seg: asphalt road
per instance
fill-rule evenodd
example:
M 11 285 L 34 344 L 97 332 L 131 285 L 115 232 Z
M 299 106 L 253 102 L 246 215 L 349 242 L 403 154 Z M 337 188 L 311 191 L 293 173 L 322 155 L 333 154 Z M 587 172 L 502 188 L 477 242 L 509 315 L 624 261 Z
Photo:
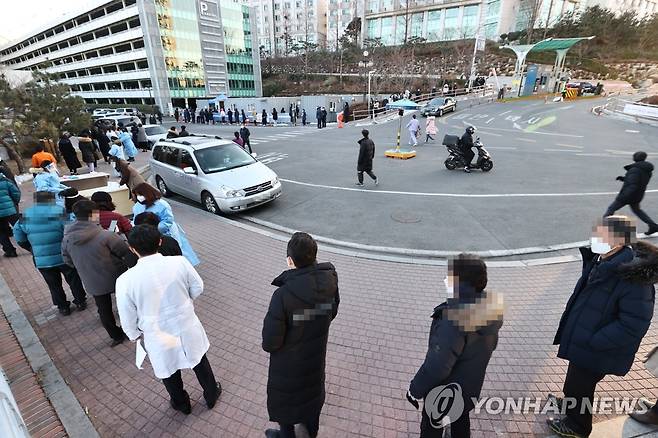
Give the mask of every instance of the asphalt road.
M 376 188 L 366 175 L 366 188 L 356 187 L 356 163 L 361 126 L 351 123 L 344 129 L 333 127 L 320 130 L 314 127 L 251 127 L 253 147 L 259 158 L 274 170 L 284 182 L 284 195 L 266 206 L 246 212 L 246 216 L 330 238 L 370 245 L 433 250 L 479 250 L 512 249 L 573 242 L 588 239 L 592 222 L 604 212 L 621 184 L 615 180 L 636 150 L 645 150 L 651 158 L 658 155 L 657 129 L 592 115 L 589 111 L 596 101 L 549 103 L 534 100 L 484 105 L 466 109 L 459 107 L 457 112 L 436 120 L 439 132 L 434 142 L 417 147 L 417 158 L 405 161 L 384 158 L 383 151 L 394 146 L 398 125 L 396 121 L 367 127 L 378 148 L 373 170 L 381 180 Z M 471 123 L 478 128 L 477 134 L 493 156 L 494 168 L 490 173 L 449 171 L 442 164 L 447 155 L 441 140 L 446 133 L 458 135 Z M 235 128 L 191 125 L 189 131 L 230 137 Z M 650 215 L 658 217 L 657 193 L 648 193 L 643 206 Z M 408 134 L 404 128 L 409 116 L 404 116 L 401 141 L 408 142 Z M 653 180 L 648 189 L 658 189 Z

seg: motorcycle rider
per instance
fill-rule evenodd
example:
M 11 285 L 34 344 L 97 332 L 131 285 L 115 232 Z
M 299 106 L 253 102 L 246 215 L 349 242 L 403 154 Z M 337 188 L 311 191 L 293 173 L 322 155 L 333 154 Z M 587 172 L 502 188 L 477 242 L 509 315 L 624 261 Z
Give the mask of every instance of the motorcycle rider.
M 472 166 L 471 162 L 475 155 L 475 153 L 471 150 L 474 146 L 473 134 L 475 133 L 476 129 L 473 125 L 466 128 L 464 135 L 460 139 L 461 150 L 465 160 L 465 164 L 464 171 L 470 174 L 470 169 Z

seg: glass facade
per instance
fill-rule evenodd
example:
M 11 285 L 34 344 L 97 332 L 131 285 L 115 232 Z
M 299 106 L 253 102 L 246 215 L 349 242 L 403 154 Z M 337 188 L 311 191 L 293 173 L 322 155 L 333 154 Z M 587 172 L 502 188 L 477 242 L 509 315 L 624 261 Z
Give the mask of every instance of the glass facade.
M 396 21 L 395 44 L 400 45 L 404 43 L 407 20 L 404 15 L 400 15 L 396 17 Z
M 498 27 L 499 16 L 501 5 L 501 0 L 491 0 L 487 3 L 486 10 L 485 23 L 484 25 L 485 35 L 487 39 L 495 39 L 499 36 L 496 35 Z
M 393 17 L 382 17 L 381 36 L 382 44 L 387 45 L 393 45 L 394 41 L 393 22 Z
M 380 19 L 370 19 L 366 22 L 367 27 L 366 36 L 367 39 L 373 39 L 380 38 L 381 35 L 380 30 Z
M 159 29 L 164 53 L 167 76 L 172 98 L 202 97 L 206 95 L 202 52 L 200 42 L 197 14 L 195 3 L 188 0 L 156 0 L 155 4 Z
M 255 79 L 253 67 L 254 62 L 253 58 L 249 7 L 232 1 L 221 1 L 220 4 L 224 36 L 224 40 L 227 63 L 227 69 L 229 84 L 229 97 L 256 97 Z
M 470 6 L 465 6 L 463 10 L 463 15 L 461 35 L 465 38 L 473 38 L 476 36 L 480 9 L 479 10 L 479 5 L 472 5 Z
M 426 37 L 429 42 L 434 42 L 442 40 L 442 18 L 443 10 L 437 10 L 428 12 L 427 31 L 427 37 Z
M 424 13 L 416 13 L 411 16 L 411 31 L 408 37 L 422 37 L 423 25 L 423 19 Z
M 445 10 L 444 38 L 446 40 L 452 40 L 460 38 L 459 8 L 450 8 Z

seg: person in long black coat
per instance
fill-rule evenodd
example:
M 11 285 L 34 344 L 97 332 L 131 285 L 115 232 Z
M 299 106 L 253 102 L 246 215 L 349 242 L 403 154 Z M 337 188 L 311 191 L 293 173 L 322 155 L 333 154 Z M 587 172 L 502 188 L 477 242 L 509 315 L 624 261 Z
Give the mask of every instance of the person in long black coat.
M 77 156 L 77 153 L 70 140 L 70 134 L 67 132 L 63 132 L 58 143 L 59 150 L 66 163 L 71 175 L 77 174 L 77 169 L 82 166 Z
M 588 437 L 592 429 L 592 412 L 585 407 L 592 405 L 597 384 L 608 374 L 623 376 L 630 370 L 642 339 L 648 330 L 654 312 L 655 292 L 653 284 L 658 281 L 658 249 L 647 243 L 640 242 L 634 243 L 636 229 L 631 220 L 624 216 L 608 216 L 600 221 L 595 228 L 590 247 L 581 248 L 583 263 L 582 273 L 567 303 L 554 340 L 554 345 L 559 345 L 558 357 L 570 361 L 562 393 L 571 401 L 566 406 L 566 416 L 561 419 L 548 419 L 548 424 L 552 431 L 560 436 Z
M 268 117 L 267 112 L 264 108 L 262 111 L 262 115 L 261 122 L 262 126 L 266 126 L 267 124 L 267 119 Z
M 498 343 L 498 334 L 503 322 L 503 300 L 501 295 L 485 290 L 487 283 L 486 263 L 473 255 L 463 254 L 449 261 L 448 272 L 445 282 L 448 300 L 434 308 L 426 357 L 410 384 L 406 398 L 417 410 L 420 405 L 419 400 L 424 399 L 421 424 L 421 438 L 438 438 L 443 436 L 442 416 L 447 416 L 450 420 L 451 435 L 455 438 L 466 438 L 470 436 L 470 420 L 469 413 L 474 407 L 472 399 L 479 397 L 490 358 Z M 441 392 L 442 387 L 458 389 L 454 395 L 461 397 L 462 404 L 453 399 L 455 410 L 443 411 L 445 406 L 437 405 L 436 393 Z
M 317 245 L 311 236 L 305 233 L 295 233 L 289 242 L 287 250 L 289 270 L 282 273 L 272 283 L 277 289 L 272 296 L 268 311 L 264 319 L 262 347 L 270 356 L 267 390 L 267 406 L 270 420 L 279 423 L 281 430 L 267 429 L 266 437 L 294 437 L 295 424 L 303 424 L 312 438 L 317 436 L 320 415 L 325 399 L 325 358 L 330 324 L 338 313 L 339 297 L 337 273 L 331 263 L 316 263 Z
M 649 235 L 658 232 L 658 225 L 641 209 L 640 204 L 643 198 L 648 184 L 651 178 L 654 167 L 652 164 L 646 161 L 647 155 L 645 152 L 639 151 L 633 154 L 634 163 L 624 166 L 626 172 L 626 176 L 618 176 L 616 179 L 623 182 L 622 188 L 614 201 L 608 208 L 604 216 L 610 216 L 626 205 L 629 205 L 632 211 L 644 222 L 649 226 L 649 230 L 644 234 Z
M 374 181 L 376 186 L 378 183 L 378 177 L 372 172 L 373 166 L 373 161 L 375 154 L 375 144 L 369 137 L 369 131 L 365 129 L 362 132 L 363 138 L 358 141 L 360 147 L 359 152 L 357 168 L 357 175 L 358 179 L 357 186 L 363 186 L 363 175 L 365 171 Z

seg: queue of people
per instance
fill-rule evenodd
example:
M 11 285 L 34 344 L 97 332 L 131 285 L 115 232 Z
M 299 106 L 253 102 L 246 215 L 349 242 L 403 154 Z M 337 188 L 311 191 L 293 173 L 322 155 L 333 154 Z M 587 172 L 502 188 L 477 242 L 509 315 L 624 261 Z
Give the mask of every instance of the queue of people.
M 144 344 L 156 377 L 162 380 L 172 408 L 185 414 L 191 414 L 190 398 L 183 385 L 181 370 L 192 368 L 201 386 L 208 410 L 214 407 L 223 391 L 207 357 L 211 342 L 194 310 L 194 302 L 204 291 L 203 281 L 194 268 L 201 263 L 167 201 L 124 160 L 110 153 L 135 201 L 132 223 L 116 213 L 110 194 L 96 191 L 89 201 L 61 183 L 51 155 L 42 150 L 33 156 L 35 201 L 12 226 L 12 217 L 17 214 L 20 191 L 10 179 L 0 173 L 0 242 L 7 257 L 16 255 L 9 238 L 12 231 L 17 244 L 30 252 L 49 289 L 53 303 L 65 317 L 71 314 L 71 304 L 62 288 L 62 276 L 69 285 L 77 311 L 86 310 L 88 293 L 94 298 L 100 320 L 114 347 L 128 340 Z M 627 217 L 613 213 L 627 203 L 637 212 L 653 170 L 644 152 L 637 152 L 621 180 L 624 184 L 614 203 L 593 228 L 589 246 L 580 249 L 584 267 L 563 312 L 554 340 L 559 358 L 569 361 L 563 387 L 563 397 L 553 396 L 558 406 L 563 407 L 564 417 L 547 419 L 550 430 L 562 437 L 588 437 L 592 429 L 592 406 L 597 384 L 607 375 L 626 376 L 653 317 L 658 269 L 658 248 L 646 242 L 636 242 L 636 224 Z M 264 432 L 269 438 L 298 436 L 299 431 L 316 438 L 325 397 L 326 354 L 330 326 L 338 314 L 340 299 L 336 268 L 330 263 L 317 262 L 317 244 L 311 235 L 297 232 L 290 238 L 286 250 L 287 269 L 271 282 L 275 289 L 263 321 L 262 349 L 269 354 L 267 405 L 269 419 L 280 426 Z M 421 438 L 442 437 L 447 424 L 434 421 L 432 391 L 445 385 L 459 385 L 466 404 L 458 417 L 448 419 L 453 438 L 470 437 L 470 414 L 481 391 L 490 359 L 497 346 L 504 316 L 502 295 L 487 290 L 488 278 L 486 263 L 475 255 L 462 254 L 450 259 L 442 293 L 447 299 L 432 310 L 427 353 L 403 396 L 416 410 L 424 403 L 420 423 Z M 366 129 L 359 140 L 358 181 L 361 186 L 365 172 L 378 184 L 372 168 L 375 146 Z M 112 295 L 116 296 L 120 327 L 112 308 Z M 650 225 L 647 235 L 657 231 L 652 220 L 637 214 Z M 648 423 L 658 419 L 646 415 L 633 417 Z M 61 200 L 72 200 L 68 213 Z M 236 139 L 243 140 L 242 132 L 236 132 Z

